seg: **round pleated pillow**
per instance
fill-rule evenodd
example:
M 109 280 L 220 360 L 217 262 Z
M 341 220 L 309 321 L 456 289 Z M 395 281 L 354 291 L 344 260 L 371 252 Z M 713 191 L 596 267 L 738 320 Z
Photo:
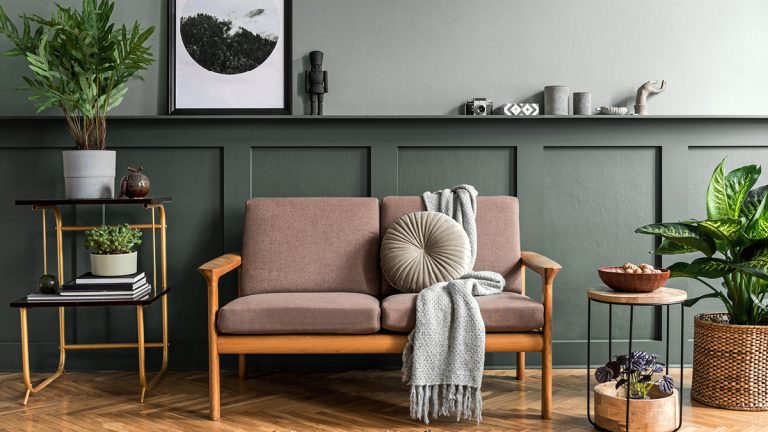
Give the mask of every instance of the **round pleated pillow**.
M 387 281 L 400 291 L 416 293 L 438 282 L 450 281 L 470 272 L 471 251 L 468 237 L 461 225 L 445 214 L 434 212 L 418 212 L 406 215 L 395 221 L 383 237 L 381 248 L 381 269 Z

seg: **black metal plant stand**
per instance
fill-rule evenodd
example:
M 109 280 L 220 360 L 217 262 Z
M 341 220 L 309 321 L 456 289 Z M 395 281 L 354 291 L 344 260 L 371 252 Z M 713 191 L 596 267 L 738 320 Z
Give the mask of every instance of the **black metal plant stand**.
M 680 304 L 680 374 L 678 388 L 679 410 L 679 418 L 677 426 L 673 431 L 678 431 L 682 425 L 683 398 L 684 346 L 685 341 L 684 332 L 684 307 L 683 303 L 687 298 L 687 292 L 680 290 L 662 287 L 652 293 L 640 293 L 618 292 L 606 287 L 588 289 L 587 364 L 587 418 L 597 431 L 607 431 L 595 423 L 592 418 L 590 403 L 592 387 L 591 356 L 591 316 L 592 302 L 607 304 L 609 309 L 608 334 L 608 359 L 612 358 L 612 322 L 613 306 L 628 306 L 630 310 L 628 348 L 628 357 L 631 358 L 633 338 L 634 307 L 666 307 L 666 335 L 664 339 L 666 348 L 665 356 L 666 374 L 669 375 L 670 309 L 672 305 Z M 626 391 L 626 431 L 630 432 L 630 394 Z

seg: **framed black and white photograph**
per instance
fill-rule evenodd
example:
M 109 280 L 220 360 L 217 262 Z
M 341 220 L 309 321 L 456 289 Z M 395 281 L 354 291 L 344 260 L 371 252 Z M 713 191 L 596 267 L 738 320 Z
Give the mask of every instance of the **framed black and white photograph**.
M 291 110 L 291 0 L 169 0 L 169 113 L 174 114 L 290 114 Z

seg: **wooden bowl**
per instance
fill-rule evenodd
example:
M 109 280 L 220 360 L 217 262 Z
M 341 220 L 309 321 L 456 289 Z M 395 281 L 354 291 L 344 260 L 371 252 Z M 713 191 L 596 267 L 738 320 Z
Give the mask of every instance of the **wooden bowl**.
M 663 271 L 660 273 L 652 273 L 632 274 L 621 272 L 622 267 L 603 267 L 598 269 L 598 273 L 601 280 L 609 287 L 617 291 L 628 292 L 640 292 L 644 293 L 651 292 L 663 286 L 665 282 L 669 279 L 670 273 L 669 269 L 657 269 Z

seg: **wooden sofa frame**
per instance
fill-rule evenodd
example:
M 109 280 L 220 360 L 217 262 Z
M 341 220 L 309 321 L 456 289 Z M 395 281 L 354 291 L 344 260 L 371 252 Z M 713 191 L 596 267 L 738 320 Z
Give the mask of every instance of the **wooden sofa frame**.
M 209 385 L 210 397 L 210 419 L 220 420 L 220 354 L 239 354 L 239 378 L 246 379 L 245 354 L 402 354 L 408 335 L 383 333 L 363 335 L 236 335 L 219 333 L 216 324 L 219 307 L 218 279 L 237 268 L 239 286 L 241 259 L 239 254 L 231 253 L 223 255 L 200 266 L 198 270 L 206 278 L 208 290 Z M 532 252 L 522 252 L 522 294 L 525 294 L 525 268 L 529 268 L 542 278 L 542 301 L 544 308 L 544 325 L 541 331 L 513 333 L 489 333 L 486 337 L 486 352 L 517 352 L 516 378 L 521 381 L 525 377 L 525 352 L 542 352 L 542 386 L 541 415 L 543 419 L 551 420 L 552 406 L 552 291 L 554 278 L 561 268 L 557 262 Z

